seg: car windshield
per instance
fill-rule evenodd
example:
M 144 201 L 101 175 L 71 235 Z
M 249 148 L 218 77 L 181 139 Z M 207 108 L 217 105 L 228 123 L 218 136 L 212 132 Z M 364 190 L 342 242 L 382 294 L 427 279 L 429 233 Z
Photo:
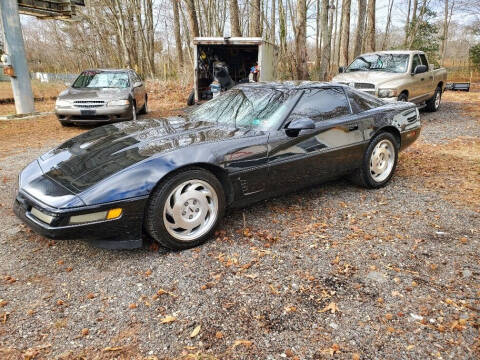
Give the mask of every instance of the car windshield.
M 268 130 L 278 127 L 293 105 L 297 96 L 291 96 L 290 92 L 275 89 L 255 87 L 250 88 L 233 89 L 226 92 L 200 106 L 189 114 L 189 118 L 193 121 L 203 121 L 235 126 Z
M 407 71 L 408 66 L 409 54 L 369 54 L 367 55 L 359 56 L 354 60 L 346 70 L 346 72 L 365 71 L 380 71 L 396 73 L 403 73 Z
M 129 81 L 128 74 L 123 72 L 110 72 L 104 71 L 100 72 L 96 71 L 85 71 L 76 79 L 72 86 L 74 88 L 127 88 L 129 85 Z

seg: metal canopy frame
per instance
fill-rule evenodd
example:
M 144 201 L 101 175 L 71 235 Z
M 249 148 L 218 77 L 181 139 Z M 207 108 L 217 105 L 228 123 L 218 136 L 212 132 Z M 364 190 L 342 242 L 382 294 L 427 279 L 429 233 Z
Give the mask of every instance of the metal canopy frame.
M 34 16 L 40 19 L 51 19 L 72 20 L 76 14 L 76 6 L 85 6 L 85 0 L 17 0 L 19 13 L 22 14 Z
M 5 66 L 10 76 L 17 114 L 27 114 L 35 112 L 34 101 L 27 61 L 21 24 L 19 14 L 24 14 L 34 16 L 41 19 L 57 19 L 69 21 L 75 21 L 76 9 L 77 6 L 85 6 L 85 0 L 0 0 L 0 15 L 5 38 L 7 58 Z

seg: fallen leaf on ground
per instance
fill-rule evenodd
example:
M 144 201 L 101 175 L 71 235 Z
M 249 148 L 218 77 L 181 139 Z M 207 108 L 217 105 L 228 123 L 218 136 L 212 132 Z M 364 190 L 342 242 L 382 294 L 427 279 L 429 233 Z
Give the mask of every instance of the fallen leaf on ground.
M 192 332 L 191 331 L 190 338 L 192 338 L 196 337 L 199 333 L 201 329 L 201 325 L 197 325 L 199 326 L 196 326 Z
M 123 349 L 123 347 L 121 346 L 117 346 L 119 347 L 107 347 L 102 350 L 104 351 L 118 351 Z
M 319 312 L 321 313 L 329 311 L 331 311 L 332 314 L 338 311 L 339 311 L 339 309 L 336 304 L 337 303 L 331 302 L 330 304 L 325 307 L 321 310 Z
M 242 345 L 248 347 L 249 347 L 253 344 L 252 341 L 246 340 L 236 340 L 233 345 L 232 348 L 236 348 L 238 346 Z
M 170 316 L 167 316 L 161 320 L 161 323 L 170 323 L 176 321 L 176 317 L 172 316 L 168 315 Z

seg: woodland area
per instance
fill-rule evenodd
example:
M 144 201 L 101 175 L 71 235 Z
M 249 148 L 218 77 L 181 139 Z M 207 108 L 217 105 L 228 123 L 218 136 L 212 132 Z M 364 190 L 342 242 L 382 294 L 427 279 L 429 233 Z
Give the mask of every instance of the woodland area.
M 469 52 L 474 55 L 478 50 L 480 27 L 480 0 L 249 0 L 89 0 L 76 22 L 43 21 L 25 17 L 23 23 L 31 71 L 64 72 L 78 72 L 85 68 L 106 67 L 134 67 L 145 77 L 174 78 L 191 73 L 192 55 L 191 40 L 197 36 L 260 36 L 278 46 L 280 58 L 278 73 L 280 78 L 328 79 L 340 65 L 345 65 L 361 52 L 388 49 L 423 49 L 437 65 L 470 66 Z

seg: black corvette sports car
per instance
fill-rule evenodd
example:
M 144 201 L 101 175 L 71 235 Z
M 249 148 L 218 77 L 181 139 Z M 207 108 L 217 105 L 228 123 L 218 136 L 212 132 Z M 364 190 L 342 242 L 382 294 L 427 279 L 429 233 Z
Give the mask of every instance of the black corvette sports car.
M 239 85 L 208 102 L 192 109 L 183 116 L 104 125 L 71 139 L 29 164 L 19 176 L 19 189 L 14 208 L 16 215 L 37 232 L 47 237 L 58 239 L 88 239 L 100 246 L 111 248 L 134 248 L 142 245 L 142 237 L 147 236 L 172 249 L 183 249 L 195 246 L 207 240 L 222 217 L 226 207 L 243 206 L 248 203 L 346 175 L 364 187 L 375 188 L 383 186 L 391 179 L 395 169 L 399 152 L 417 139 L 421 129 L 418 110 L 413 104 L 404 102 L 388 103 L 345 86 L 331 83 L 304 82 L 260 83 Z

